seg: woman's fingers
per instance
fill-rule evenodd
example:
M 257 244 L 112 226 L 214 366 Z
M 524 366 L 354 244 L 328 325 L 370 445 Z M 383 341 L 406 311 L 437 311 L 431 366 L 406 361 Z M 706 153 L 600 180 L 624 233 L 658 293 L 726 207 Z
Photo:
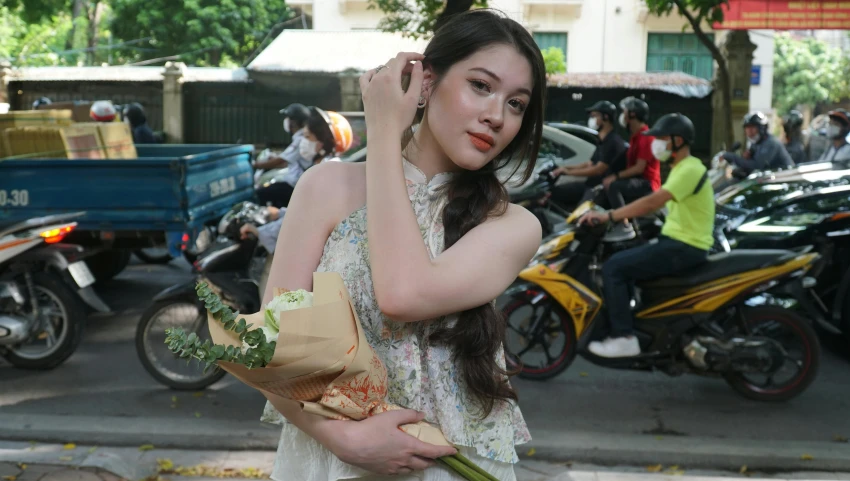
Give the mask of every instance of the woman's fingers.
M 408 463 L 409 468 L 415 471 L 422 471 L 431 467 L 436 463 L 432 460 L 431 460 L 417 456 L 413 456 Z

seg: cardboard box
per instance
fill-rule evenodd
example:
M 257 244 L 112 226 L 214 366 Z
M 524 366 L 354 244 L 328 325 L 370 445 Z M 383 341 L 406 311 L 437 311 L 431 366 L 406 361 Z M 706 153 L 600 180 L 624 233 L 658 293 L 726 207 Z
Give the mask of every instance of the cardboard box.
M 107 158 L 112 159 L 137 159 L 138 155 L 133 140 L 130 128 L 126 123 L 120 122 L 109 122 L 107 123 L 98 123 L 97 126 L 102 144 L 105 148 Z
M 105 149 L 100 136 L 97 123 L 80 123 L 62 128 L 67 158 L 72 159 L 106 159 L 107 157 Z

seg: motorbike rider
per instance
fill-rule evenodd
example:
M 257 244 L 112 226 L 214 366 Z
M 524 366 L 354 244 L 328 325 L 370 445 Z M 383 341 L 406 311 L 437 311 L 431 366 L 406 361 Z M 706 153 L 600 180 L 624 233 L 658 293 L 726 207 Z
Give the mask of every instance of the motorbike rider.
M 308 108 L 309 114 L 303 132 L 303 137 L 298 144 L 298 154 L 304 159 L 311 163 L 308 167 L 323 162 L 339 160 L 338 155 L 343 153 L 349 149 L 353 142 L 353 132 L 349 122 L 341 114 L 312 106 Z M 294 190 L 294 185 L 287 182 L 275 182 L 257 191 L 257 196 L 261 203 L 273 205 L 278 208 L 287 206 Z
M 133 140 L 135 144 L 156 144 L 157 140 L 152 130 L 148 125 L 144 109 L 141 104 L 134 102 L 125 106 L 123 113 L 124 122 L 128 123 L 131 129 Z
M 850 144 L 848 144 L 846 138 L 850 132 L 850 115 L 847 110 L 839 108 L 828 113 L 829 120 L 829 124 L 827 128 L 827 135 L 832 140 L 832 144 L 821 156 L 819 161 L 824 162 L 846 162 L 850 161 Z
M 647 244 L 614 254 L 603 266 L 603 287 L 611 326 L 610 337 L 603 341 L 591 342 L 588 348 L 594 355 L 610 358 L 638 356 L 642 350 L 634 333 L 630 294 L 635 282 L 672 275 L 695 267 L 705 262 L 713 241 L 715 207 L 713 190 L 708 180 L 708 172 L 702 161 L 690 154 L 690 147 L 695 139 L 695 129 L 690 119 L 683 115 L 676 113 L 662 116 L 650 130 L 644 132 L 643 136 L 654 137 L 651 148 L 654 156 L 662 162 L 672 162 L 672 168 L 666 181 L 660 189 L 623 207 L 604 212 L 590 211 L 582 217 L 578 223 L 616 222 L 648 214 L 666 206 L 668 214 L 657 243 Z
M 47 97 L 40 97 L 39 99 L 35 100 L 32 104 L 32 110 L 39 110 L 39 107 L 43 105 L 47 106 L 52 104 L 52 101 Z
M 803 117 L 802 113 L 797 110 L 791 110 L 788 115 L 784 118 L 783 127 L 785 138 L 785 147 L 791 158 L 794 164 L 800 164 L 808 161 L 804 145 L 802 131 Z
M 649 107 L 647 103 L 634 97 L 627 97 L 620 102 L 621 112 L 619 120 L 621 126 L 628 129 L 631 136 L 626 156 L 627 160 L 625 169 L 608 175 L 602 181 L 610 208 L 618 209 L 633 201 L 657 191 L 661 187 L 660 165 L 652 150 L 653 137 L 645 133 L 649 130 L 647 123 L 649 116 Z M 611 241 L 627 240 L 635 237 L 634 229 L 626 218 L 622 218 L 606 238 Z
M 554 170 L 551 175 L 556 177 L 563 174 L 579 177 L 585 177 L 585 181 L 577 182 L 571 182 L 553 187 L 552 192 L 552 199 L 560 205 L 571 206 L 592 198 L 593 194 L 592 188 L 600 184 L 605 175 L 612 174 L 621 170 L 625 167 L 625 155 L 626 149 L 624 139 L 614 130 L 614 123 L 617 116 L 617 108 L 613 103 L 606 101 L 599 101 L 586 110 L 589 114 L 588 127 L 597 131 L 600 142 L 589 161 L 575 166 L 563 166 Z
M 792 167 L 794 164 L 788 152 L 780 142 L 772 135 L 768 133 L 768 119 L 764 113 L 757 111 L 744 116 L 743 123 L 745 135 L 748 141 L 748 147 L 741 156 L 731 152 L 725 152 L 722 157 L 730 164 L 735 166 L 734 176 L 738 178 L 744 178 L 754 172 L 766 170 L 777 170 Z
M 291 135 L 291 142 L 281 155 L 270 155 L 267 160 L 255 162 L 254 166 L 256 170 L 270 170 L 289 166 L 289 170 L 284 182 L 294 187 L 303 172 L 312 165 L 312 160 L 301 157 L 299 153 L 299 145 L 304 136 L 304 132 L 310 112 L 307 107 L 299 103 L 293 103 L 278 112 L 283 115 L 283 128 L 285 132 Z

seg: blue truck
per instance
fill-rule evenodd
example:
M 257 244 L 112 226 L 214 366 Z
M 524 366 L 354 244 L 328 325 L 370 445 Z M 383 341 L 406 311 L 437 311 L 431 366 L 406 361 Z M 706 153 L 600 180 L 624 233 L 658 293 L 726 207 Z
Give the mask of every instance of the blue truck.
M 138 158 L 117 160 L 71 159 L 0 159 L 0 227 L 45 215 L 85 211 L 85 215 L 77 220 L 78 226 L 63 242 L 81 245 L 92 254 L 85 259 L 96 279 L 103 281 L 117 275 L 129 262 L 131 252 L 144 248 L 165 246 L 173 257 L 179 256 L 194 244 L 199 235 L 214 225 L 236 203 L 251 199 L 254 194 L 251 160 L 253 145 L 137 145 Z

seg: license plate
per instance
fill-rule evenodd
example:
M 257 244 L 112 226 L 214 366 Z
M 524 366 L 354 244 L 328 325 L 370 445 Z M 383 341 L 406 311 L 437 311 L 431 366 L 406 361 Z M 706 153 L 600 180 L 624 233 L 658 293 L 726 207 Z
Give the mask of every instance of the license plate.
M 69 265 L 68 270 L 75 281 L 80 288 L 84 288 L 90 286 L 95 282 L 95 278 L 84 261 L 79 261 Z

